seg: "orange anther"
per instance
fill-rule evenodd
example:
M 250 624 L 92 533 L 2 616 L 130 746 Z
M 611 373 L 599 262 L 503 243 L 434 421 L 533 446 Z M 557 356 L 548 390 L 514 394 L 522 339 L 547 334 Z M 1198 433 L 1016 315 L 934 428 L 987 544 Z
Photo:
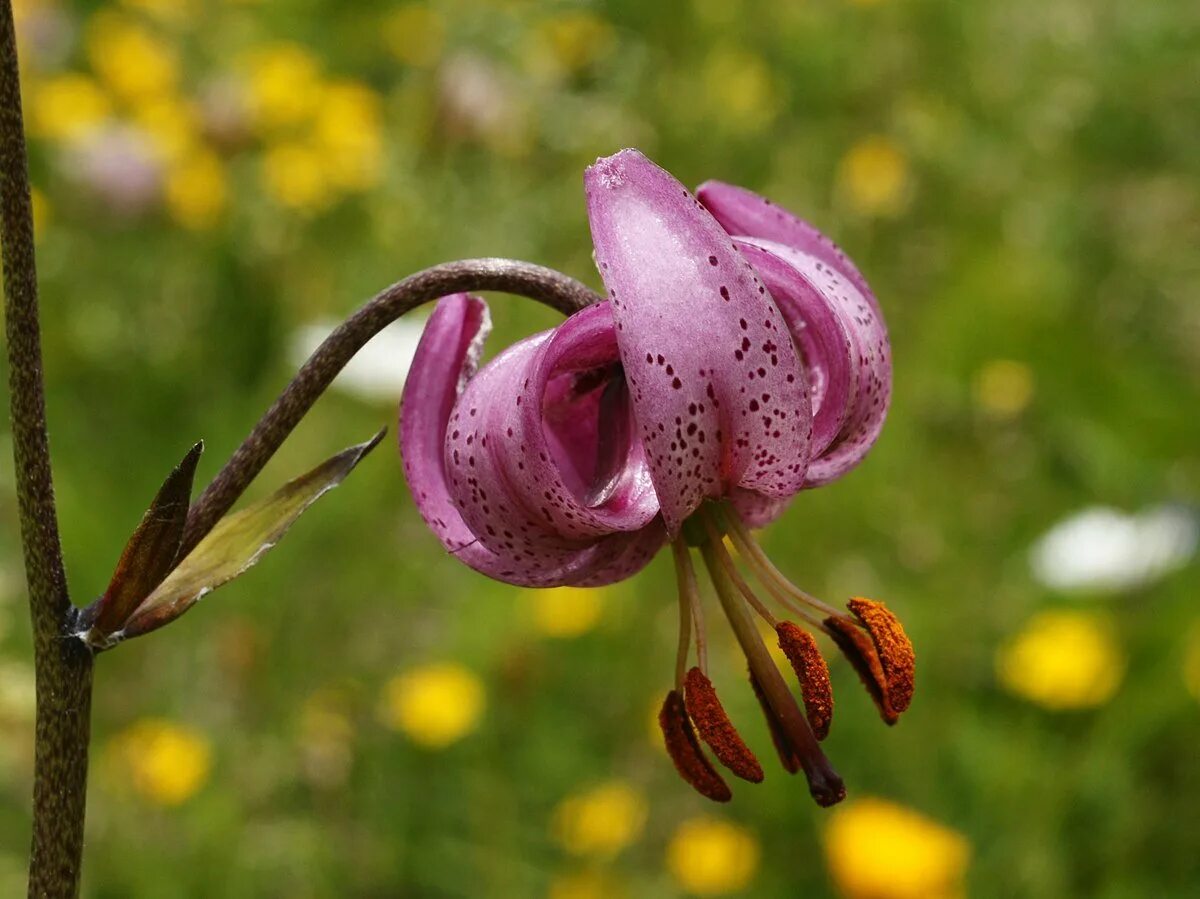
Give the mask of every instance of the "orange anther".
M 712 750 L 717 759 L 738 777 L 754 783 L 762 782 L 764 775 L 760 763 L 742 739 L 723 708 L 711 681 L 697 666 L 687 672 L 685 684 L 685 696 L 686 708 L 700 736 Z
M 874 644 L 868 635 L 862 631 L 852 619 L 842 616 L 832 616 L 823 620 L 827 632 L 855 669 L 871 697 L 879 709 L 882 718 L 889 725 L 895 724 L 899 716 L 890 704 L 884 672 Z
M 896 713 L 905 712 L 911 701 L 914 689 L 915 667 L 915 651 L 899 620 L 883 603 L 856 596 L 849 601 L 848 608 L 858 619 L 871 637 L 883 670 L 889 704 Z
M 785 621 L 779 623 L 776 628 L 780 648 L 788 659 L 800 683 L 807 717 L 814 734 L 818 740 L 823 740 L 829 732 L 833 711 L 833 694 L 827 666 L 812 635 L 793 623 Z
M 659 714 L 659 724 L 664 736 L 667 751 L 683 779 L 702 795 L 717 802 L 728 802 L 732 796 L 730 789 L 702 751 L 688 715 L 683 698 L 677 690 L 672 690 L 667 695 Z

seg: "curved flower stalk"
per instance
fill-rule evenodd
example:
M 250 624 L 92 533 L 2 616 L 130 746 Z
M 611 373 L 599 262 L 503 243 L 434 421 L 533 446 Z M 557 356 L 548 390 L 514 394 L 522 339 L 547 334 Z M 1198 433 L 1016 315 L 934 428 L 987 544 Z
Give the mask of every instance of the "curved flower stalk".
M 878 435 L 888 408 L 891 379 L 890 347 L 878 304 L 853 264 L 814 228 L 743 189 L 710 181 L 695 197 L 671 175 L 631 149 L 589 167 L 585 180 L 595 256 L 609 299 L 574 314 L 558 327 L 514 344 L 481 369 L 477 366 L 490 323 L 485 303 L 465 293 L 443 298 L 427 325 L 402 400 L 400 439 L 405 469 L 419 512 L 447 549 L 467 565 L 495 579 L 526 586 L 598 585 L 630 577 L 670 542 L 679 579 L 680 635 L 675 681 L 659 716 L 667 746 L 682 776 L 709 799 L 728 801 L 730 789 L 701 749 L 700 738 L 732 773 L 753 782 L 763 779 L 762 767 L 729 720 L 707 675 L 706 638 L 691 549 L 698 549 L 748 665 L 785 769 L 805 771 L 813 795 L 822 806 L 840 801 L 845 787 L 819 748 L 833 713 L 828 673 L 811 631 L 825 632 L 854 664 L 888 724 L 893 723 L 912 698 L 913 652 L 901 625 L 880 603 L 854 598 L 848 616 L 795 587 L 768 560 L 747 529 L 774 520 L 799 491 L 835 480 L 861 461 Z M 803 712 L 775 666 L 759 634 L 756 615 L 772 627 L 802 686 Z M 760 598 L 725 547 L 728 538 L 741 563 L 776 605 L 811 628 L 778 618 Z M 697 665 L 686 665 L 694 645 Z

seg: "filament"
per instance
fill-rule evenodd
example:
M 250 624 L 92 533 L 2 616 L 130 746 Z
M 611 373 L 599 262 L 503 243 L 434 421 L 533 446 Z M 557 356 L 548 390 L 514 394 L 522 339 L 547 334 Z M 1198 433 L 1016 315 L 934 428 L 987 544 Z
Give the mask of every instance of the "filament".
M 759 578 L 780 601 L 818 627 L 820 623 L 809 614 L 803 613 L 793 600 L 798 600 L 828 616 L 835 616 L 843 613 L 809 594 L 795 585 L 782 574 L 754 539 L 736 513 L 722 509 L 720 513 L 722 523 L 741 554 L 746 557 L 748 563 Z
M 777 627 L 779 622 L 751 589 L 739 572 L 724 545 L 721 535 L 708 515 L 702 512 L 700 516 L 709 538 L 709 544 L 716 558 L 738 590 L 755 611 L 773 628 Z

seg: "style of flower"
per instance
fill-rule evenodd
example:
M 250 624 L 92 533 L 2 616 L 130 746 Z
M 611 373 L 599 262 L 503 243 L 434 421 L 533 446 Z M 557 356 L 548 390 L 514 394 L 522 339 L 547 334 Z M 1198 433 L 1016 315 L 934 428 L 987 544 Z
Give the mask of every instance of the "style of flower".
M 537 587 L 602 585 L 630 577 L 670 542 L 679 582 L 680 636 L 675 681 L 658 719 L 680 775 L 707 798 L 726 802 L 731 790 L 701 748 L 698 736 L 733 774 L 757 783 L 763 769 L 725 714 L 707 673 L 705 629 L 691 550 L 698 549 L 743 653 L 785 769 L 805 771 L 813 797 L 824 806 L 844 798 L 844 785 L 818 746 L 830 727 L 832 697 L 826 665 L 809 630 L 775 616 L 739 571 L 724 542 L 728 537 L 741 561 L 780 608 L 831 637 L 853 664 L 889 724 L 909 705 L 913 684 L 914 652 L 898 621 L 882 604 L 856 597 L 845 614 L 791 584 L 769 560 L 748 531 L 774 520 L 800 490 L 834 481 L 860 462 L 878 435 L 887 411 L 891 381 L 889 343 L 878 304 L 854 265 L 818 230 L 749 191 L 717 182 L 705 183 L 695 195 L 637 151 L 627 149 L 588 168 L 585 182 L 595 257 L 609 298 L 573 315 L 557 328 L 522 340 L 476 371 L 489 323 L 485 302 L 464 293 L 441 299 L 425 330 L 403 395 L 400 442 L 407 478 L 422 517 L 450 552 L 475 570 L 511 584 Z M 774 663 L 754 622 L 756 613 L 772 627 L 802 686 L 803 713 Z M 694 645 L 697 665 L 686 664 Z

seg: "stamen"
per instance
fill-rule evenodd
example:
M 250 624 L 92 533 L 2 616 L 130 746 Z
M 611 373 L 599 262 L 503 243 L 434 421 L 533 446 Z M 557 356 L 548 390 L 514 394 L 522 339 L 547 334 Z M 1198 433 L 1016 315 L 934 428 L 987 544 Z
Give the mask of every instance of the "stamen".
M 911 701 L 914 689 L 915 665 L 915 651 L 898 618 L 882 603 L 856 596 L 849 601 L 848 608 L 858 619 L 871 637 L 881 664 L 889 703 L 897 714 L 907 709 Z
M 741 600 L 714 551 L 710 541 L 701 546 L 702 554 L 726 615 L 750 666 L 751 672 L 758 681 L 772 714 L 797 752 L 809 783 L 810 792 L 819 805 L 828 806 L 836 803 L 845 797 L 844 784 L 823 753 L 808 723 L 767 651 L 746 603 Z
M 687 713 L 683 698 L 678 690 L 672 690 L 667 695 L 659 714 L 659 724 L 664 736 L 666 748 L 681 777 L 702 795 L 716 802 L 728 802 L 733 796 L 728 786 L 702 751 Z
M 676 565 L 678 594 L 679 620 L 679 631 L 674 681 L 676 690 L 682 690 L 691 640 L 691 627 L 692 617 L 684 578 L 681 571 L 681 560 L 677 541 L 672 541 L 672 547 Z M 682 564 L 690 566 L 690 561 L 686 557 L 686 548 Z
M 714 526 L 709 516 L 701 513 L 701 518 L 712 549 L 726 573 L 742 595 L 753 608 L 772 628 L 776 628 L 779 622 L 751 589 L 739 572 L 724 545 L 721 532 Z
M 812 635 L 791 622 L 784 621 L 776 627 L 780 648 L 789 660 L 800 684 L 808 720 L 817 740 L 824 740 L 830 729 L 833 710 L 833 694 L 827 666 Z
M 688 547 L 682 537 L 671 542 L 679 594 L 680 616 L 680 633 L 676 667 L 676 689 L 682 691 L 690 636 L 689 622 L 694 626 L 697 656 L 697 662 L 702 671 L 707 671 L 707 646 L 705 622 L 698 586 Z
M 685 699 L 686 708 L 700 736 L 708 745 L 718 760 L 737 776 L 753 783 L 762 782 L 764 775 L 761 766 L 753 753 L 741 738 L 722 706 L 712 682 L 699 668 L 693 667 L 687 672 Z
M 890 725 L 895 724 L 899 716 L 890 703 L 887 691 L 887 683 L 879 657 L 872 641 L 850 618 L 838 614 L 824 620 L 824 629 L 855 669 L 871 697 L 877 706 L 884 721 Z
M 770 560 L 734 511 L 717 507 L 720 522 L 733 541 L 735 546 L 759 579 L 779 602 L 787 606 L 789 610 L 817 626 L 818 620 L 813 617 L 809 609 L 815 609 L 825 616 L 841 614 L 838 610 L 807 593 L 787 579 Z
M 794 774 L 801 769 L 801 759 L 788 737 L 781 727 L 757 679 L 751 671 L 749 675 L 750 682 L 768 725 L 772 740 L 782 765 L 788 773 Z

